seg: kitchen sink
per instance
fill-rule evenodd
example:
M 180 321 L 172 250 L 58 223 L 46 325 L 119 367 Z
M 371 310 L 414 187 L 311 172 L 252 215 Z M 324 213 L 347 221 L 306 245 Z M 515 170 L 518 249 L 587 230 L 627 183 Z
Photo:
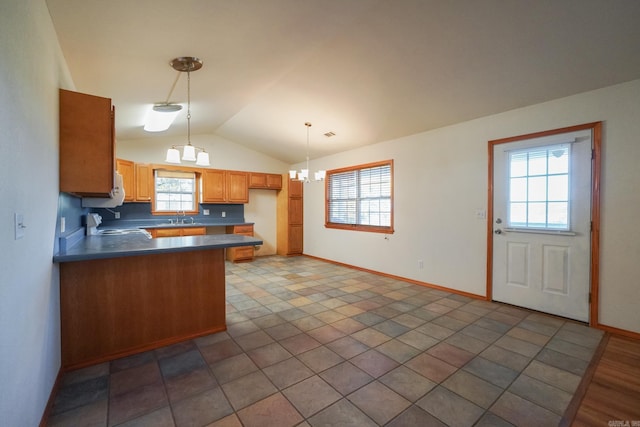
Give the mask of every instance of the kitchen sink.
M 141 229 L 103 229 L 105 230 L 100 230 L 98 234 L 103 235 L 119 235 L 138 234 L 142 234 L 146 236 L 150 239 L 152 238 L 151 234 L 146 231 L 147 230 Z

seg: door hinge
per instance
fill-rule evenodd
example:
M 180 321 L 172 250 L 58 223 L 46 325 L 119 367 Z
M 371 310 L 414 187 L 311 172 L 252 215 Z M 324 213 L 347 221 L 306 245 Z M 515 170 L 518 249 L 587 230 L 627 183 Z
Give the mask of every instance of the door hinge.
M 592 160 L 595 159 L 595 149 L 592 149 L 591 152 L 591 158 Z
M 588 295 L 588 303 L 590 304 L 592 301 L 592 295 L 590 292 Z

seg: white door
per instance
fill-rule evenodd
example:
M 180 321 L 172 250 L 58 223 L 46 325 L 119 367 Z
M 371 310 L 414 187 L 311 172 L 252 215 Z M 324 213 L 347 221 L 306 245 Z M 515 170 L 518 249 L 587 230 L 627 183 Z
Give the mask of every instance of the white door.
M 577 131 L 493 145 L 493 266 L 492 279 L 494 300 L 586 322 L 589 318 L 591 219 L 591 166 L 592 140 L 591 129 Z

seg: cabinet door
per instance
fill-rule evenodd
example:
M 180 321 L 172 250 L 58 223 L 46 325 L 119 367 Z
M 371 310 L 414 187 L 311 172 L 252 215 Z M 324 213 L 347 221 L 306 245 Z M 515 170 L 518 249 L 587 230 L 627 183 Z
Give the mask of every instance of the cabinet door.
M 60 124 L 59 129 L 60 135 L 60 191 L 90 197 L 109 197 L 114 187 L 115 177 L 114 110 L 109 99 L 60 89 L 59 93 L 60 113 Z
M 289 225 L 288 246 L 288 255 L 297 254 L 302 254 L 303 250 L 303 225 Z
M 298 181 L 290 180 L 289 183 L 289 197 L 302 197 L 303 195 L 303 183 L 302 181 Z
M 246 172 L 232 171 L 227 171 L 227 196 L 226 201 L 230 203 L 248 203 L 249 199 L 248 192 L 248 175 Z
M 116 159 L 116 170 L 122 175 L 125 194 L 124 201 L 129 202 L 134 201 L 136 197 L 135 192 L 135 166 L 134 162 L 128 160 L 120 159 Z
M 148 202 L 152 199 L 154 192 L 154 188 L 153 171 L 151 166 L 147 164 L 136 164 L 135 167 L 136 172 L 135 176 L 136 186 L 136 191 L 135 193 L 136 201 L 144 202 Z
M 266 182 L 267 188 L 271 189 L 275 189 L 278 190 L 282 188 L 282 175 L 274 174 L 267 174 L 266 177 Z
M 252 188 L 263 189 L 267 188 L 267 174 L 263 173 L 259 173 L 251 172 L 249 175 L 249 188 Z
M 226 175 L 224 170 L 205 169 L 202 173 L 202 183 L 203 187 L 202 192 L 204 203 L 222 203 L 226 202 Z
M 303 224 L 303 200 L 300 198 L 289 198 L 289 224 L 294 224 L 299 225 Z

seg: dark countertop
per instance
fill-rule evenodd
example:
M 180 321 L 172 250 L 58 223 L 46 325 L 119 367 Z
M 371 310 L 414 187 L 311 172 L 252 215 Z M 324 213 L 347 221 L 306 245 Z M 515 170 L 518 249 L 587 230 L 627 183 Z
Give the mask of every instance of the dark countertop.
M 125 234 L 121 235 L 101 235 L 87 236 L 69 248 L 53 256 L 53 262 L 57 263 L 142 255 L 159 253 L 193 251 L 209 249 L 216 249 L 232 247 L 262 245 L 263 241 L 257 238 L 236 234 L 220 234 L 177 237 L 169 237 L 150 239 L 143 234 Z

